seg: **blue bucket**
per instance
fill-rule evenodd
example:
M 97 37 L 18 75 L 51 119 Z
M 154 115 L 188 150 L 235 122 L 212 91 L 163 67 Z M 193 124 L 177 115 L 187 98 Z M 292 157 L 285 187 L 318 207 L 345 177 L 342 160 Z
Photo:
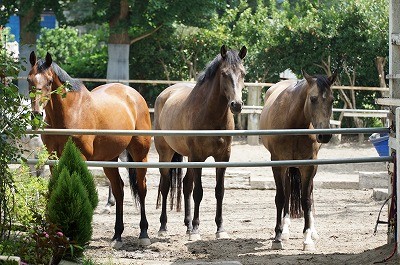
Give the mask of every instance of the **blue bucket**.
M 389 148 L 388 144 L 389 136 L 388 134 L 374 134 L 369 137 L 370 142 L 372 142 L 375 148 L 379 155 L 380 156 L 389 156 Z

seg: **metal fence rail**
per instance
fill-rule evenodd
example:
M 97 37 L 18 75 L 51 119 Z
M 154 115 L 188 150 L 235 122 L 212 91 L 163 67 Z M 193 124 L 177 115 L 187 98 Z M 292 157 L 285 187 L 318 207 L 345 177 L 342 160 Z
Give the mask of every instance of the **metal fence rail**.
M 281 166 L 291 166 L 314 165 L 340 164 L 357 163 L 384 162 L 394 161 L 392 156 L 383 156 L 381 157 L 367 157 L 353 158 L 331 159 L 301 160 L 291 160 L 269 161 L 245 162 L 120 162 L 98 161 L 86 161 L 86 164 L 91 167 L 101 167 L 116 168 L 120 167 L 129 168 L 198 168 L 243 167 L 258 167 Z M 49 160 L 44 164 L 52 166 L 56 164 L 58 160 Z M 37 159 L 28 159 L 27 164 L 36 164 L 40 161 Z M 20 164 L 18 161 L 14 161 L 10 164 Z
M 28 129 L 27 134 L 65 135 L 119 135 L 136 136 L 140 135 L 157 136 L 175 136 L 179 135 L 194 136 L 237 136 L 260 135 L 298 135 L 321 134 L 347 134 L 370 133 L 389 133 L 390 129 L 386 127 L 379 127 L 375 128 L 348 128 L 326 129 L 290 129 L 268 130 L 103 130 L 81 129 L 46 129 L 36 130 Z M 394 161 L 392 156 L 383 156 L 381 157 L 366 157 L 352 158 L 330 159 L 302 160 L 261 161 L 253 162 L 125 162 L 95 161 L 86 161 L 87 165 L 93 167 L 105 167 L 116 168 L 120 167 L 131 168 L 202 168 L 235 167 L 258 167 L 281 166 L 321 165 L 330 164 L 360 163 L 381 162 Z M 31 164 L 37 164 L 39 159 L 27 159 L 26 163 Z M 44 164 L 52 166 L 56 164 L 58 160 L 49 160 Z M 13 161 L 9 164 L 20 164 L 21 162 L 17 161 Z
M 298 135 L 321 134 L 347 134 L 370 133 L 389 133 L 390 129 L 387 127 L 377 127 L 375 128 L 353 128 L 319 129 L 289 129 L 267 130 L 104 130 L 82 129 L 50 129 L 36 130 L 28 129 L 26 134 L 66 135 L 106 135 L 110 134 L 115 135 L 124 135 L 137 136 L 141 135 L 154 136 L 183 136 L 181 135 L 190 136 L 237 136 L 260 135 Z

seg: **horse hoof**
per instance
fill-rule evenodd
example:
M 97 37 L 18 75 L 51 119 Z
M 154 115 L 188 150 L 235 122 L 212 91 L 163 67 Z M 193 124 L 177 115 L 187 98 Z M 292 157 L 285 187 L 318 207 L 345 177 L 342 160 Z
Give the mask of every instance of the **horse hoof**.
M 199 233 L 192 233 L 190 234 L 189 235 L 189 241 L 196 241 L 201 240 L 201 237 Z
M 316 250 L 314 242 L 310 242 L 306 243 L 303 243 L 303 251 L 314 251 Z
M 139 238 L 139 246 L 145 247 L 151 245 L 151 242 L 149 238 Z
M 158 236 L 161 237 L 167 237 L 168 235 L 168 234 L 167 230 L 159 230 L 158 232 Z
M 111 207 L 108 205 L 106 205 L 103 210 L 102 213 L 103 214 L 110 214 L 111 212 Z
M 230 238 L 229 234 L 226 232 L 217 232 L 216 235 L 216 239 L 226 239 Z
M 311 235 L 311 238 L 314 240 L 318 240 L 320 238 L 317 232 L 315 231 L 313 231 Z
M 283 245 L 282 241 L 273 241 L 271 247 L 272 250 L 279 250 L 283 249 Z
M 115 240 L 113 241 L 112 241 L 110 245 L 112 248 L 117 250 L 121 248 L 123 245 L 122 241 L 119 241 Z
M 284 242 L 285 241 L 289 240 L 290 236 L 289 233 L 283 233 L 281 234 L 281 238 Z

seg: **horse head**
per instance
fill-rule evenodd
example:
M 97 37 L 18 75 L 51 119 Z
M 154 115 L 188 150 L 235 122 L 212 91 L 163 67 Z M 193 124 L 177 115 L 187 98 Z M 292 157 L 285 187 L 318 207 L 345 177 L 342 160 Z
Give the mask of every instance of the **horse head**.
M 233 51 L 228 51 L 224 44 L 221 48 L 220 54 L 222 58 L 220 69 L 220 84 L 221 90 L 225 95 L 228 100 L 228 105 L 232 113 L 236 114 L 241 112 L 243 103 L 242 98 L 242 90 L 244 87 L 244 83 L 245 69 L 243 65 L 242 60 L 246 55 L 247 49 L 244 45 L 239 52 Z
M 51 95 L 52 88 L 54 80 L 53 75 L 53 71 L 51 70 L 52 60 L 51 56 L 48 52 L 44 60 L 38 60 L 34 51 L 32 51 L 30 55 L 30 63 L 32 67 L 28 75 L 27 80 L 29 84 L 29 92 L 31 100 L 31 105 L 33 114 L 42 114 L 43 110 L 48 102 Z
M 323 129 L 330 128 L 330 120 L 332 112 L 332 107 L 334 99 L 331 87 L 335 80 L 337 76 L 336 70 L 330 77 L 320 75 L 312 76 L 308 75 L 305 71 L 301 71 L 307 83 L 307 97 L 305 101 L 304 110 L 305 117 L 311 122 L 312 126 L 316 129 Z M 317 141 L 320 143 L 328 143 L 333 135 L 330 134 L 317 134 Z

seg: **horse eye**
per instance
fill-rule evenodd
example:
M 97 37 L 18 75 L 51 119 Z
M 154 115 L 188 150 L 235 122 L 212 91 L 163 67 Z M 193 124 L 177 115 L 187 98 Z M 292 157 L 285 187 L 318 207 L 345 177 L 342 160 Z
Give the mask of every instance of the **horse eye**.
M 316 103 L 318 99 L 316 96 L 311 96 L 310 99 L 311 103 Z

